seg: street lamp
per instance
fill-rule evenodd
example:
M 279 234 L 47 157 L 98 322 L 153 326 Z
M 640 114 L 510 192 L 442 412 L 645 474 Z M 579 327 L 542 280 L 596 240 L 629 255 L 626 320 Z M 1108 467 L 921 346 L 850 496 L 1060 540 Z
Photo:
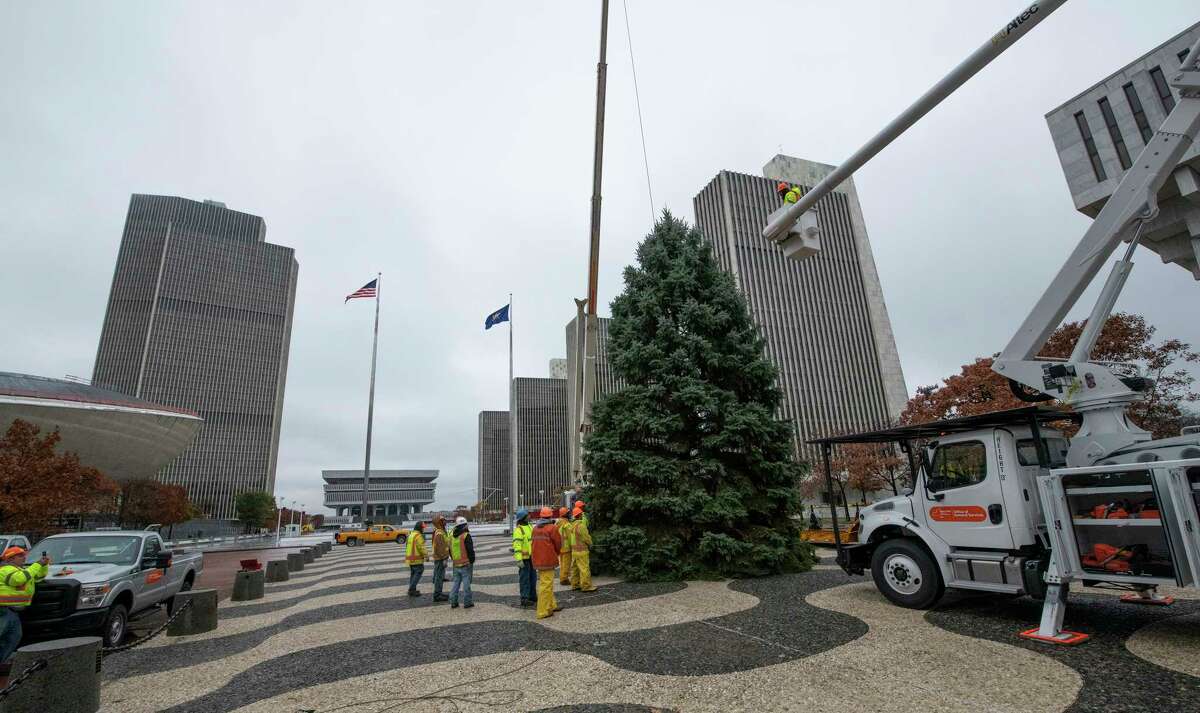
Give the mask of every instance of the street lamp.
M 545 506 L 544 491 L 545 490 L 539 489 L 539 506 L 543 507 Z
M 283 505 L 283 498 L 278 496 L 277 513 L 277 518 L 276 535 L 275 546 L 279 547 L 281 531 L 281 520 Z
M 509 497 L 503 497 L 503 501 L 504 505 L 503 512 L 504 521 L 506 522 L 508 521 L 509 507 Z
M 303 534 L 303 529 L 304 523 L 303 523 L 306 505 L 301 502 L 300 507 L 299 527 L 298 534 Z

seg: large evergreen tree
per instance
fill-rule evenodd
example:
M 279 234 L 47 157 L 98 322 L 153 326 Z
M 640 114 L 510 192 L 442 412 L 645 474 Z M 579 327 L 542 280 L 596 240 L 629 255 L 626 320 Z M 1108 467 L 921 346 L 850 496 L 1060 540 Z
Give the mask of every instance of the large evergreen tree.
M 597 567 L 632 580 L 743 577 L 806 570 L 813 560 L 811 547 L 799 540 L 796 482 L 801 470 L 793 458 L 790 425 L 774 417 L 781 400 L 774 366 L 764 357 L 764 343 L 731 276 L 721 271 L 699 232 L 666 212 L 637 250 L 637 265 L 625 268 L 625 290 L 614 302 L 607 355 L 626 388 L 594 403 L 592 433 L 586 440 L 584 458 L 589 474 L 588 505 Z

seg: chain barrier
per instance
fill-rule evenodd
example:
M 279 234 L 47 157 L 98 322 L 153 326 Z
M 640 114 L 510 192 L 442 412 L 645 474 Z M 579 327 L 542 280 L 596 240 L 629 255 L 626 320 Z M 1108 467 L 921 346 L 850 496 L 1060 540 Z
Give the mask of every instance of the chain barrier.
M 4 699 L 29 679 L 38 671 L 47 668 L 48 664 L 48 659 L 39 659 L 27 668 L 4 688 L 0 690 L 0 702 Z
M 168 628 L 170 624 L 176 620 L 181 614 L 193 605 L 194 600 L 190 599 L 181 606 L 161 625 L 149 634 L 145 636 L 127 644 L 101 649 L 102 657 L 132 649 L 141 645 L 156 637 Z

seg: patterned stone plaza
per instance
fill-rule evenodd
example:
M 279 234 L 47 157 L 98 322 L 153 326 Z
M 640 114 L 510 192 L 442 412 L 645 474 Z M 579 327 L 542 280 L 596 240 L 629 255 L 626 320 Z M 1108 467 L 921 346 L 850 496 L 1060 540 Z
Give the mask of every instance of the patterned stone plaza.
M 468 610 L 432 603 L 429 565 L 417 600 L 407 599 L 403 548 L 389 545 L 336 549 L 284 583 L 269 585 L 264 600 L 221 604 L 219 629 L 206 635 L 157 639 L 105 660 L 102 695 L 105 712 L 379 713 L 383 711 L 985 711 L 1135 711 L 1200 709 L 1200 597 L 1193 591 L 1171 591 L 1176 605 L 1163 608 L 1121 605 L 1115 593 L 1090 590 L 1073 594 L 1067 624 L 1094 637 L 1080 648 L 1053 648 L 1020 640 L 1016 631 L 1035 625 L 1041 607 L 1031 600 L 949 594 L 934 611 L 911 611 L 889 605 L 866 578 L 849 578 L 826 560 L 809 573 L 745 581 L 633 584 L 598 577 L 596 594 L 560 593 L 564 611 L 542 622 L 517 605 L 516 576 L 506 538 L 480 537 L 474 590 L 476 607 Z

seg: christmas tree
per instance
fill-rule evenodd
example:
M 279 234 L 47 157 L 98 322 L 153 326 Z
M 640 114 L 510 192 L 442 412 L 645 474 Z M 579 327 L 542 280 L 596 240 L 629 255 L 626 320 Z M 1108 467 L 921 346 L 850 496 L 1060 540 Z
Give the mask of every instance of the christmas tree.
M 587 498 L 597 568 L 631 580 L 747 577 L 806 570 L 814 560 L 811 547 L 799 540 L 797 480 L 802 468 L 794 461 L 789 424 L 774 417 L 782 396 L 776 385 L 776 368 L 764 357 L 764 342 L 732 277 L 721 271 L 699 232 L 666 212 L 637 250 L 637 264 L 624 271 L 625 289 L 612 304 L 608 358 L 626 387 L 593 405 L 593 428 L 584 445 L 589 484 Z

